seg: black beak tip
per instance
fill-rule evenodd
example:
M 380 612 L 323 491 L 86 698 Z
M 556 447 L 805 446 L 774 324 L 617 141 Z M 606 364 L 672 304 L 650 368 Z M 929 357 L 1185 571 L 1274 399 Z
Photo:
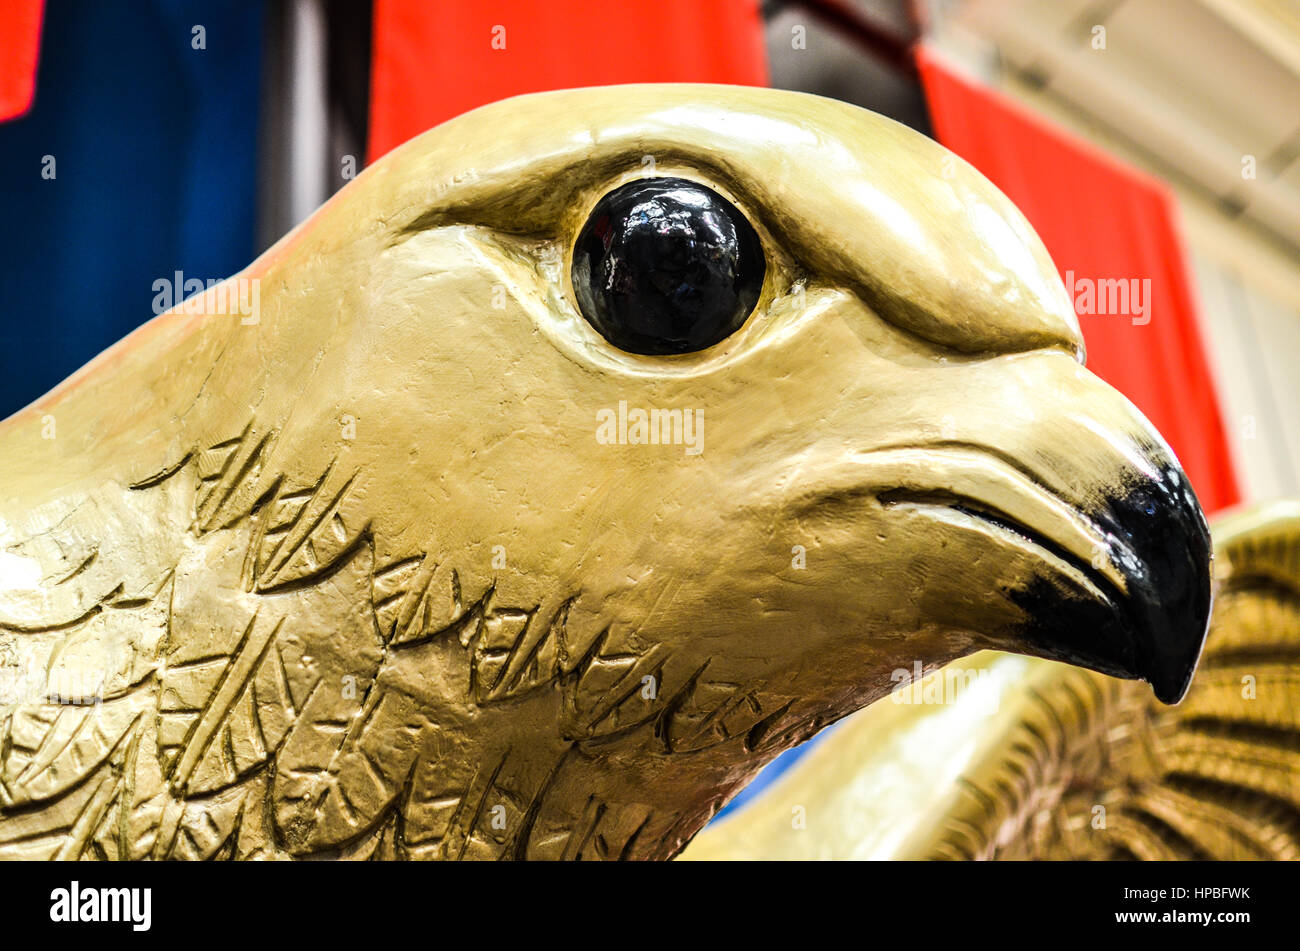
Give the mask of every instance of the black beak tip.
M 1181 639 L 1186 646 L 1183 650 L 1172 650 L 1165 656 L 1155 656 L 1147 659 L 1139 675 L 1149 683 L 1157 699 L 1167 705 L 1177 704 L 1184 698 L 1191 684 L 1199 659 L 1206 631 L 1203 627 L 1198 636 L 1182 634 Z M 1161 639 L 1177 646 L 1180 639 L 1180 632 L 1171 632 Z M 1195 633 L 1194 625 L 1188 630 Z
M 1157 479 L 1143 481 L 1109 503 L 1097 522 L 1112 536 L 1127 583 L 1128 595 L 1123 607 L 1132 642 L 1132 665 L 1127 675 L 1148 681 L 1160 702 L 1173 705 L 1183 698 L 1192 680 L 1208 629 L 1212 600 L 1212 542 L 1204 514 L 1184 474 L 1175 464 L 1166 464 Z
M 1033 652 L 1121 678 L 1146 680 L 1161 703 L 1173 705 L 1184 697 L 1195 672 L 1210 621 L 1212 543 L 1204 514 L 1182 471 L 1171 461 L 1160 466 L 1155 478 L 1143 477 L 1100 504 L 1090 516 L 1111 542 L 1111 556 L 1124 575 L 1126 593 L 1115 592 L 1112 603 L 1075 599 L 1044 583 L 1032 586 L 1017 597 L 1030 620 L 1023 634 L 1033 646 Z
M 1195 669 L 1195 665 L 1189 668 L 1187 676 L 1173 676 L 1163 679 L 1158 676 L 1152 676 L 1149 681 L 1153 691 L 1158 700 L 1167 705 L 1176 705 L 1184 698 L 1191 682 L 1191 675 Z

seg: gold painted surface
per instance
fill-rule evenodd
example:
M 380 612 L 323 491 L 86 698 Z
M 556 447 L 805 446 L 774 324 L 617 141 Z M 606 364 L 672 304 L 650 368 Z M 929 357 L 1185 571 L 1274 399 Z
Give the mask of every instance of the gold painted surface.
M 685 86 L 580 90 L 504 101 L 437 128 L 380 161 L 236 278 L 142 327 L 0 428 L 0 858 L 669 858 L 767 759 L 887 693 L 899 666 L 936 666 L 981 648 L 1042 651 L 1019 633 L 1030 619 L 1014 596 L 1034 584 L 1085 602 L 1098 591 L 1062 550 L 1122 589 L 1114 551 L 1082 515 L 1135 479 L 1134 457 L 1165 452 L 1146 420 L 1076 360 L 1081 344 L 1070 303 L 1041 244 L 1008 201 L 972 169 L 923 136 L 842 103 L 772 90 Z M 576 312 L 568 282 L 568 249 L 589 208 L 612 186 L 652 171 L 707 182 L 750 216 L 768 253 L 766 288 L 749 323 L 714 349 L 679 358 L 638 357 L 612 349 Z M 596 415 L 621 405 L 702 412 L 703 446 L 601 444 Z M 972 495 L 1058 542 L 1057 554 L 957 509 L 882 501 L 883 491 Z
M 955 663 L 925 679 L 919 703 L 885 699 L 845 721 L 753 802 L 695 838 L 684 858 L 951 859 L 1300 859 L 1300 502 L 1279 502 L 1226 516 L 1214 524 L 1218 597 L 1201 665 L 1185 700 L 1176 707 L 1159 706 L 1141 686 L 1049 661 L 988 652 Z

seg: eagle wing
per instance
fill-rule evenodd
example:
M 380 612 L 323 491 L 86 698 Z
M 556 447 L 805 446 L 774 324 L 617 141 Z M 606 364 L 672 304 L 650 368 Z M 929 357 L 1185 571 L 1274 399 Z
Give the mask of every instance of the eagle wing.
M 950 839 L 952 853 L 996 857 L 1110 859 L 1300 859 L 1300 505 L 1285 502 L 1221 520 L 1215 529 L 1218 595 L 1204 654 L 1188 697 L 1177 707 L 1162 707 L 1135 686 L 1091 675 L 1086 697 L 1095 696 L 1094 714 L 1058 767 L 1062 793 L 1058 808 L 1026 817 L 1019 835 L 1004 835 L 973 850 L 956 835 Z M 1010 743 L 983 788 L 986 796 L 1015 774 L 1018 744 Z M 1064 676 L 1057 696 L 1044 698 L 1045 707 L 1058 706 L 1083 688 Z M 1047 708 L 1036 726 L 1055 717 Z

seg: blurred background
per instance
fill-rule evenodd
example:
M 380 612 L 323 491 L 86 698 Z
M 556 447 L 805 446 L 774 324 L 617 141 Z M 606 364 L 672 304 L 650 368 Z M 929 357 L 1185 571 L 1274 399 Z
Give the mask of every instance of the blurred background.
M 112 5 L 85 0 L 0 0 L 0 417 L 16 411 L 131 330 L 208 283 L 238 272 L 377 157 L 440 121 L 504 96 L 545 89 L 639 81 L 697 81 L 768 85 L 843 99 L 884 114 L 938 140 L 984 172 L 1017 203 L 1043 238 L 1075 300 L 1093 368 L 1134 400 L 1170 440 L 1210 513 L 1246 500 L 1300 495 L 1300 30 L 1300 7 L 1295 0 L 555 0 L 140 0 Z

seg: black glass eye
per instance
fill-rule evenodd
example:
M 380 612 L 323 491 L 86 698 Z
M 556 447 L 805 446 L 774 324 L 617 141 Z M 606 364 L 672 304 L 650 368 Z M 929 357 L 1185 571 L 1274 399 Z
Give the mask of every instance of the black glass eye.
M 678 178 L 654 178 L 631 182 L 616 188 L 599 201 L 578 236 L 573 255 L 572 282 L 584 318 L 613 345 L 627 352 L 655 355 L 682 354 L 707 348 L 729 336 L 743 324 L 758 300 L 766 270 L 760 239 L 743 214 L 722 196 L 700 184 Z

